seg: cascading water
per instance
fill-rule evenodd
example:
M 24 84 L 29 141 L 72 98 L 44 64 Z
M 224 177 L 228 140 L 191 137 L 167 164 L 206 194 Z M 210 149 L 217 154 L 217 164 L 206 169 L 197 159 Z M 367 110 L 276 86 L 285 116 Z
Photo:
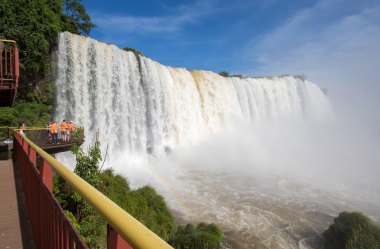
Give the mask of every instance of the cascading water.
M 293 118 L 324 119 L 330 115 L 330 108 L 328 100 L 317 86 L 307 81 L 295 77 L 251 78 L 226 78 L 211 72 L 201 71 L 189 71 L 185 69 L 167 67 L 145 57 L 137 57 L 131 52 L 126 52 L 112 45 L 107 45 L 94 40 L 64 32 L 60 37 L 58 55 L 58 66 L 56 86 L 57 90 L 57 98 L 56 119 L 75 119 L 78 124 L 85 126 L 87 140 L 93 141 L 95 133 L 99 130 L 99 140 L 110 146 L 109 150 L 125 153 L 150 153 L 159 155 L 167 148 L 196 141 L 206 134 L 220 132 L 227 128 L 229 121 L 233 118 L 252 123 L 263 120 L 287 117 Z
M 313 183 L 327 161 L 310 162 L 320 151 L 313 150 L 313 139 L 309 139 L 306 127 L 314 127 L 315 123 L 327 122 L 332 119 L 332 110 L 328 99 L 319 87 L 301 77 L 290 76 L 253 78 L 223 77 L 212 72 L 167 67 L 149 59 L 94 40 L 65 32 L 60 34 L 57 54 L 56 87 L 57 93 L 55 113 L 55 120 L 72 120 L 85 128 L 86 144 L 93 143 L 97 132 L 104 152 L 108 147 L 107 166 L 126 173 L 133 185 L 152 184 L 162 193 L 184 222 L 214 222 L 221 226 L 226 236 L 223 248 L 320 248 L 320 232 L 327 228 L 339 206 L 334 202 L 335 196 L 321 190 L 314 185 L 305 188 L 304 182 Z M 73 160 L 67 155 L 58 155 L 59 160 Z M 320 132 L 318 138 L 323 139 L 326 134 Z M 309 166 L 297 167 L 302 164 Z

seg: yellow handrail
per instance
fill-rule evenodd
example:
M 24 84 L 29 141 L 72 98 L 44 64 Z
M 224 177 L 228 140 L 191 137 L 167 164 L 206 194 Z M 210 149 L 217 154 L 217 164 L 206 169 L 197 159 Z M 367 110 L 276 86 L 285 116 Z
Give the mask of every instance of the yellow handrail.
M 154 233 L 147 228 L 124 210 L 92 186 L 70 170 L 65 166 L 43 150 L 26 137 L 24 135 L 23 138 L 42 158 L 48 162 L 61 177 L 65 179 L 68 184 L 76 191 L 101 215 L 125 240 L 128 244 L 134 248 L 139 248 L 144 249 L 153 248 L 157 249 L 164 248 L 173 248 Z M 14 130 L 18 133 L 18 129 Z
M 0 40 L 0 41 L 5 42 L 10 42 L 15 43 L 17 42 L 13 40 L 1 39 Z

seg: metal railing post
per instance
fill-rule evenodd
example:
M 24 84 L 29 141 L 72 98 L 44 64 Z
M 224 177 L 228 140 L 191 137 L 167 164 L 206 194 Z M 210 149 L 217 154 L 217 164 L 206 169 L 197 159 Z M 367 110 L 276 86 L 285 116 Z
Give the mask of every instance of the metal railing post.
M 107 224 L 107 249 L 133 249 L 118 233 L 110 224 Z
M 45 183 L 47 188 L 52 192 L 53 192 L 53 174 L 51 166 L 48 163 L 45 159 L 41 158 L 40 157 L 41 163 L 40 173 L 41 175 L 42 181 Z

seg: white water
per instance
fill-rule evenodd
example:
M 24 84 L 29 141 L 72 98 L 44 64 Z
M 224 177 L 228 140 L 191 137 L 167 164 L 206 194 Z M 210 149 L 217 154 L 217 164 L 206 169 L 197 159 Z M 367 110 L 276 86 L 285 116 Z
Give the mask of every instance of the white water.
M 112 167 L 126 175 L 134 187 L 150 184 L 156 187 L 184 222 L 213 222 L 221 226 L 226 235 L 224 248 L 320 248 L 319 234 L 331 224 L 333 216 L 344 210 L 357 210 L 369 213 L 376 219 L 380 219 L 375 210 L 379 207 L 378 185 L 373 185 L 378 179 L 377 175 L 368 177 L 364 183 L 356 178 L 358 171 L 351 171 L 358 162 L 363 163 L 367 158 L 348 157 L 342 162 L 342 145 L 347 146 L 346 141 L 340 141 L 334 144 L 337 129 L 325 127 L 334 122 L 329 100 L 315 84 L 297 77 L 245 78 L 226 78 L 208 71 L 189 71 L 185 69 L 167 67 L 142 56 L 138 61 L 133 53 L 87 38 L 63 32 L 60 37 L 57 55 L 57 100 L 55 117 L 58 121 L 65 118 L 85 127 L 86 144 L 93 143 L 97 131 L 102 145 L 103 154 L 109 147 L 105 167 Z M 57 157 L 68 165 L 73 165 L 72 158 L 68 154 Z M 377 161 L 370 161 L 370 166 L 375 168 Z M 353 146 L 357 151 L 363 148 Z

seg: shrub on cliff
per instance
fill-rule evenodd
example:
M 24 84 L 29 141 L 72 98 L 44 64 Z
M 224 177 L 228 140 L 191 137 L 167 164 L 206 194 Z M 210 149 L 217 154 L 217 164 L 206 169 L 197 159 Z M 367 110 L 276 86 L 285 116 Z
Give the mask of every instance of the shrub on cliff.
M 230 77 L 230 76 L 229 72 L 225 71 L 221 71 L 219 74 L 221 76 L 226 77 Z
M 380 248 L 380 228 L 373 223 L 369 218 L 362 214 L 357 212 L 341 212 L 338 217 L 334 219 L 334 224 L 330 225 L 330 226 L 327 230 L 323 232 L 323 238 L 326 249 L 376 249 Z
M 218 226 L 214 224 L 209 224 L 201 223 L 195 228 L 193 224 L 189 223 L 184 227 L 179 227 L 176 235 L 169 240 L 170 245 L 177 249 L 216 249 L 220 248 L 223 236 L 222 232 Z

